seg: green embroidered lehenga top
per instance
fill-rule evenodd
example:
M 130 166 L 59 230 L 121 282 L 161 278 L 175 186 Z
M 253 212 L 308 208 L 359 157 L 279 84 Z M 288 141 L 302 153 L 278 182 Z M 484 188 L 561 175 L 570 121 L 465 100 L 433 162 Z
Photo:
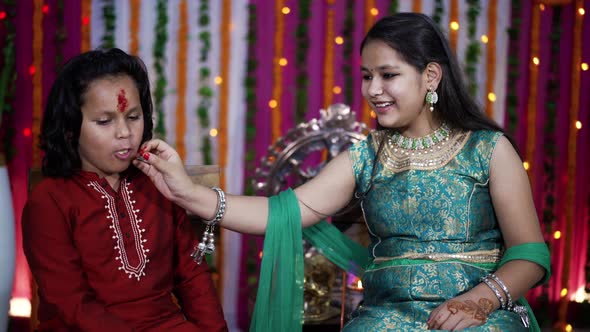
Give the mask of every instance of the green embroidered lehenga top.
M 367 268 L 362 280 L 364 288 L 364 302 L 353 314 L 343 331 L 403 331 L 428 329 L 426 324 L 430 312 L 445 301 L 467 291 L 480 283 L 481 277 L 496 269 L 502 255 L 503 242 L 494 211 L 489 191 L 489 172 L 491 156 L 501 133 L 484 130 L 472 132 L 451 132 L 449 136 L 429 149 L 413 150 L 398 147 L 391 139 L 391 131 L 374 131 L 367 139 L 351 146 L 350 151 L 358 190 L 363 192 L 372 186 L 362 205 L 370 236 L 369 254 L 373 261 Z M 503 310 L 497 310 L 490 315 L 486 324 L 474 330 L 480 331 L 527 331 L 516 313 Z M 371 177 L 375 153 L 384 134 L 385 145 L 371 182 Z

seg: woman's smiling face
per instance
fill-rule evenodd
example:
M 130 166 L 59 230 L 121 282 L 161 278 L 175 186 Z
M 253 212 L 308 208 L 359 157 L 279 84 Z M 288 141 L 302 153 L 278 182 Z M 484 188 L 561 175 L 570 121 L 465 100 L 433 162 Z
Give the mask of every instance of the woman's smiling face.
M 377 115 L 377 120 L 383 127 L 394 128 L 404 128 L 411 127 L 416 120 L 422 117 L 432 117 L 425 102 L 425 96 L 427 92 L 426 75 L 422 74 L 414 67 L 402 59 L 398 52 L 385 43 L 379 40 L 368 41 L 361 52 L 362 94 Z

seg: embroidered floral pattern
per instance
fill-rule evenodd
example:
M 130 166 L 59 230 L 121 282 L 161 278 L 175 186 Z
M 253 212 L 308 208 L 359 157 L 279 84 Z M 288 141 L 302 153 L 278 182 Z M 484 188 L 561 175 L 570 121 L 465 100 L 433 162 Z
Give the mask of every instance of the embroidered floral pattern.
M 119 269 L 124 271 L 130 278 L 137 278 L 138 282 L 145 274 L 145 268 L 149 260 L 146 256 L 150 249 L 146 249 L 144 245 L 147 240 L 143 238 L 142 234 L 146 229 L 139 227 L 142 220 L 138 216 L 139 209 L 133 208 L 136 201 L 132 199 L 131 195 L 133 191 L 129 189 L 130 183 L 124 179 L 121 188 L 121 196 L 126 208 L 126 213 L 129 218 L 129 222 L 131 229 L 134 246 L 138 258 L 138 262 L 131 262 L 124 243 L 124 236 L 121 227 L 121 223 L 115 202 L 115 198 L 111 195 L 96 181 L 91 181 L 88 185 L 101 194 L 101 198 L 105 200 L 105 208 L 107 211 L 107 218 L 111 224 L 109 228 L 113 230 L 115 243 L 114 249 L 118 250 L 118 255 L 115 259 L 121 262 Z

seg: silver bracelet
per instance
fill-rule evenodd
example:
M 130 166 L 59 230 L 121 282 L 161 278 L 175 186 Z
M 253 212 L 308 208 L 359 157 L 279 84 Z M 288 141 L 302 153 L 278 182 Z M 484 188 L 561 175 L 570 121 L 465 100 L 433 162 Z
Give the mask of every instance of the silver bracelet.
M 216 212 L 213 218 L 213 219 L 208 220 L 204 220 L 202 221 L 208 225 L 215 225 L 219 223 L 223 218 L 225 213 L 226 204 L 226 200 L 224 191 L 218 187 L 212 187 L 211 189 L 215 191 L 218 197 L 217 204 Z
M 505 309 L 506 306 L 505 301 L 500 292 L 492 282 L 490 281 L 488 276 L 485 276 L 480 279 L 480 280 L 486 284 L 493 292 L 498 299 L 500 303 L 501 307 L 501 309 Z
M 190 256 L 200 265 L 205 254 L 211 254 L 215 251 L 214 236 L 214 230 L 216 225 L 221 222 L 224 216 L 226 207 L 226 201 L 225 194 L 222 189 L 216 187 L 211 188 L 216 192 L 218 199 L 216 211 L 214 218 L 210 220 L 204 220 L 203 222 L 207 224 L 206 228 L 201 241 L 194 249 Z
M 500 287 L 505 294 L 507 299 L 507 306 L 506 310 L 512 310 L 513 306 L 511 295 L 507 287 L 495 274 L 491 273 L 486 276 L 486 277 L 490 278 L 496 282 Z

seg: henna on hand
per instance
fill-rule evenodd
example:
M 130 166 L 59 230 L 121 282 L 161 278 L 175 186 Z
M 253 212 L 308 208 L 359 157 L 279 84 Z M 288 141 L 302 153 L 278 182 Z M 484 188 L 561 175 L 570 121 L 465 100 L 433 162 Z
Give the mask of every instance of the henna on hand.
M 484 298 L 480 298 L 477 304 L 471 300 L 467 300 L 463 302 L 455 300 L 451 300 L 447 305 L 447 308 L 452 315 L 456 314 L 461 311 L 469 315 L 474 319 L 483 322 L 487 321 L 487 316 L 492 312 L 493 304 L 491 300 Z

